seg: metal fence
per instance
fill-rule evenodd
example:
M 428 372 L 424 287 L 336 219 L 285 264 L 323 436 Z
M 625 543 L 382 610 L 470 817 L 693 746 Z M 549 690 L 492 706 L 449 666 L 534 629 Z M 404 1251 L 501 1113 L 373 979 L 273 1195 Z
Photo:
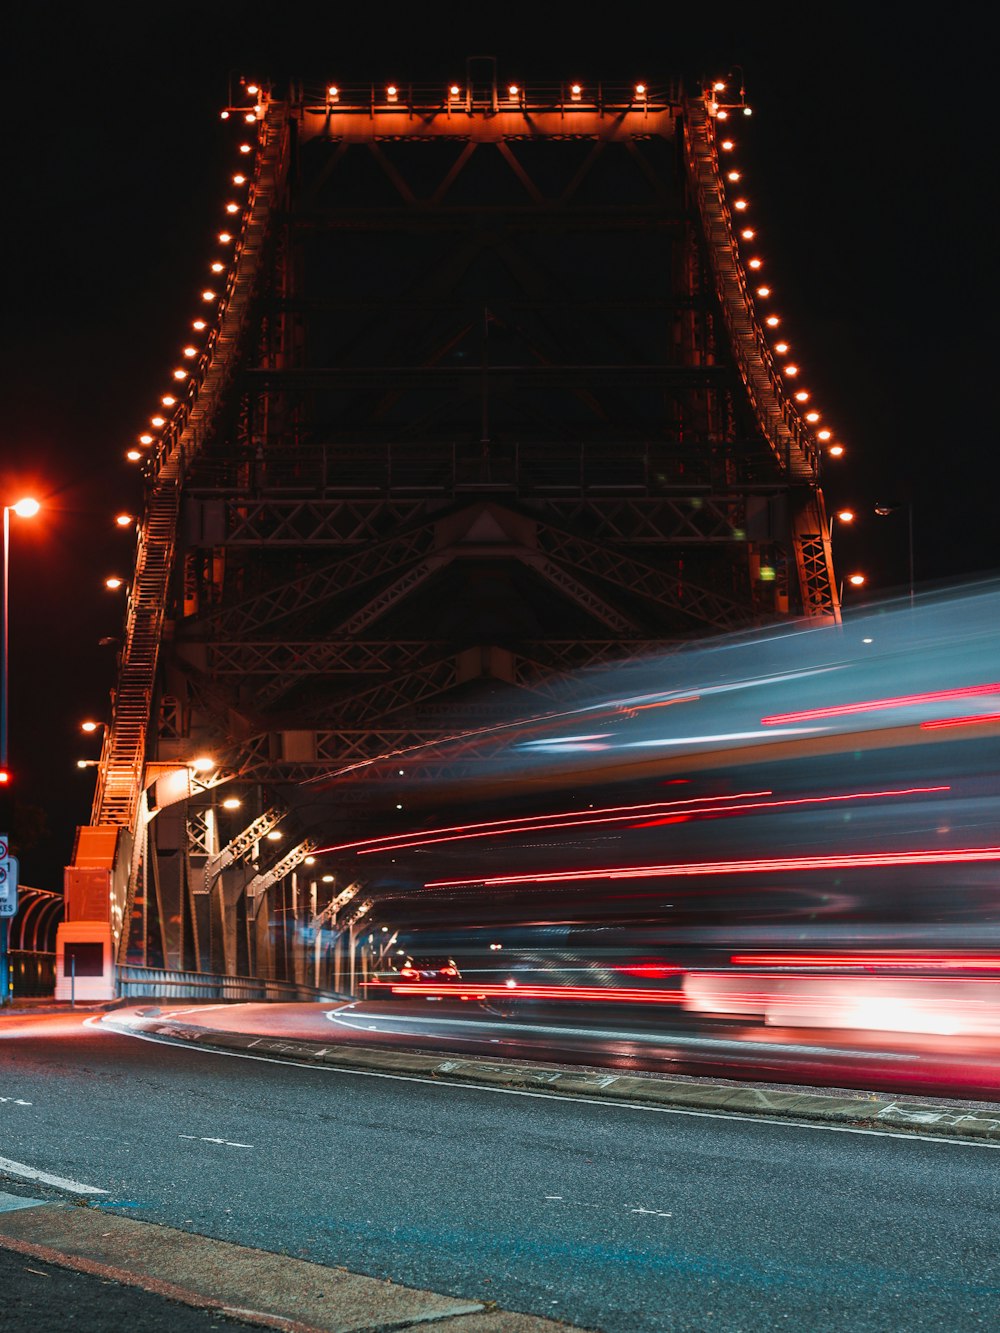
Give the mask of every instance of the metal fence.
M 277 980 L 196 972 L 184 972 L 139 966 L 120 966 L 116 968 L 118 994 L 123 998 L 161 998 L 165 999 L 196 998 L 207 1000 L 272 1001 L 327 1001 L 350 998 L 328 990 L 321 990 L 305 985 Z

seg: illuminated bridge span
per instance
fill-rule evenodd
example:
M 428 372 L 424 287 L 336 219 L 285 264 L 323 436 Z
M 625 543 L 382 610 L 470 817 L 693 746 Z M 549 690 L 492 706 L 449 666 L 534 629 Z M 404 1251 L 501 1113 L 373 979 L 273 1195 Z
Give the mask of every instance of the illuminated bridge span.
M 489 762 L 489 719 L 538 712 L 568 671 L 786 617 L 840 622 L 819 475 L 820 433 L 780 374 L 728 169 L 743 95 L 654 85 L 530 88 L 499 83 L 493 62 L 470 61 L 467 82 L 448 89 L 295 87 L 283 99 L 255 87 L 223 116 L 235 139 L 213 284 L 202 293 L 197 338 L 154 432 L 142 436 L 148 482 L 112 717 L 106 732 L 90 826 L 80 830 L 67 881 L 67 920 L 60 930 L 60 982 L 72 956 L 79 993 L 110 994 L 117 965 L 328 984 L 294 939 L 366 908 L 358 886 L 326 884 L 308 860 L 317 837 L 334 842 L 395 807 L 382 768 L 370 782 L 372 758 L 400 753 L 432 775 L 439 743 L 466 731 L 465 763 Z M 332 800 L 314 780 L 334 771 L 355 774 Z

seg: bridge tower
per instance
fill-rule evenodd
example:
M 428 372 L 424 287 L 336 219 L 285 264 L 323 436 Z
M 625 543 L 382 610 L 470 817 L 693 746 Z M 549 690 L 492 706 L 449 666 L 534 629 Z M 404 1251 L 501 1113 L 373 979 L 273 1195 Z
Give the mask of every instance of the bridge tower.
M 450 88 L 295 86 L 283 97 L 255 87 L 228 115 L 236 137 L 230 201 L 221 221 L 218 281 L 204 293 L 195 346 L 146 458 L 147 502 L 139 533 L 112 718 L 105 734 L 91 821 L 77 836 L 58 948 L 60 994 L 72 959 L 79 998 L 113 993 L 116 965 L 306 982 L 316 980 L 291 937 L 352 900 L 352 886 L 317 884 L 302 781 L 355 765 L 358 779 L 319 814 L 325 821 L 380 817 L 367 761 L 433 744 L 497 705 L 533 712 L 553 681 L 579 667 L 789 616 L 838 624 L 839 608 L 819 478 L 821 442 L 778 355 L 752 267 L 743 202 L 729 177 L 743 96 L 666 84 L 528 87 L 499 82 L 493 61 L 478 61 Z

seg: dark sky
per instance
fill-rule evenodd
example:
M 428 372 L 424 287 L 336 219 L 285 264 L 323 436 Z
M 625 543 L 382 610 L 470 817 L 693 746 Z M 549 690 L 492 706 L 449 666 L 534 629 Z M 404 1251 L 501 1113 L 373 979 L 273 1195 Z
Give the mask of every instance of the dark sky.
M 906 583 L 906 514 L 874 518 L 875 500 L 913 501 L 917 581 L 955 579 L 1000 566 L 993 516 L 998 471 L 992 366 L 998 353 L 994 111 L 986 47 L 948 10 L 926 31 L 901 7 L 840 8 L 795 6 L 702 6 L 603 7 L 597 19 L 569 6 L 497 6 L 463 11 L 455 6 L 355 6 L 238 4 L 92 5 L 69 15 L 49 4 L 17 5 L 4 33 L 6 255 L 0 480 L 5 504 L 34 489 L 46 512 L 30 524 L 11 519 L 11 761 L 18 797 L 46 809 L 50 836 L 23 858 L 24 881 L 58 889 L 76 824 L 87 820 L 95 770 L 76 770 L 75 759 L 99 752 L 77 729 L 83 716 L 106 716 L 115 651 L 97 641 L 120 633 L 122 603 L 101 587 L 106 573 L 129 570 L 134 541 L 113 528 L 114 512 L 140 504 L 139 480 L 122 455 L 155 406 L 188 326 L 218 220 L 229 156 L 219 115 L 231 73 L 282 81 L 289 74 L 326 80 L 448 81 L 461 76 L 467 55 L 496 55 L 501 78 L 542 81 L 711 76 L 740 64 L 755 115 L 739 126 L 740 156 L 772 284 L 804 377 L 850 451 L 825 477 L 828 504 L 853 503 L 860 522 L 836 540 L 839 571 L 864 568 L 873 594 Z

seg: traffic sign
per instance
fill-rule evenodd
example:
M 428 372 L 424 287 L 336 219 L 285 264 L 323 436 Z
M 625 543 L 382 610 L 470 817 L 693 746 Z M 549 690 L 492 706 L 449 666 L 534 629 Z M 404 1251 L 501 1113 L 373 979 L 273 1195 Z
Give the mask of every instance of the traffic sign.
M 19 866 L 17 858 L 8 854 L 8 842 L 6 834 L 0 834 L 0 918 L 16 916 L 18 908 L 18 880 Z

